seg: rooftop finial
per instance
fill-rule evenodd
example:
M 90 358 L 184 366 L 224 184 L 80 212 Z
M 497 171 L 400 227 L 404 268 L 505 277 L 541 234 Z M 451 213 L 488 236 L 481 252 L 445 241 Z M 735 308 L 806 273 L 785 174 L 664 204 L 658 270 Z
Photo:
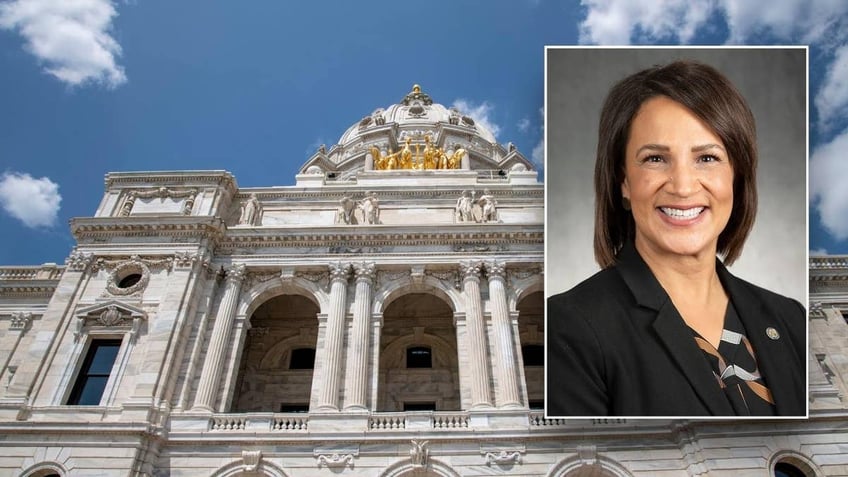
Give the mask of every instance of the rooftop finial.
M 414 84 L 411 92 L 406 95 L 400 103 L 408 106 L 414 101 L 420 101 L 423 105 L 430 106 L 433 102 L 429 95 L 421 91 L 420 85 Z

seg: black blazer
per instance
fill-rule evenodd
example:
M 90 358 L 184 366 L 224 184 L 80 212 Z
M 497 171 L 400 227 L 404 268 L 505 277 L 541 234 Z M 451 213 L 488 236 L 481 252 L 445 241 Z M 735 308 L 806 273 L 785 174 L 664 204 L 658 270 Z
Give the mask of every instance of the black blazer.
M 693 339 L 693 335 L 661 286 L 631 243 L 620 252 L 616 266 L 605 269 L 568 291 L 549 298 L 547 310 L 547 366 L 546 409 L 549 416 L 706 416 L 735 415 L 719 386 L 707 361 Z M 775 401 L 777 415 L 784 416 L 804 416 L 806 400 L 806 312 L 799 302 L 758 287 L 735 277 L 717 260 L 718 275 L 746 330 L 746 334 L 754 349 L 760 372 Z M 776 340 L 767 335 L 767 328 L 774 328 L 779 335 Z

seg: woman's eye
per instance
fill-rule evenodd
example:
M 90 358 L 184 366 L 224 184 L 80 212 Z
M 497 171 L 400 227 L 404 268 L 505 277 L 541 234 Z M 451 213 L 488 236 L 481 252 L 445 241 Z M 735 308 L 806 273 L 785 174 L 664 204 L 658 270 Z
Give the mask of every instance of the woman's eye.
M 646 156 L 643 160 L 644 163 L 660 163 L 664 161 L 664 157 L 656 155 L 652 155 L 650 156 Z
M 702 162 L 719 162 L 720 160 L 717 156 L 707 154 L 709 155 L 704 155 L 699 157 L 699 161 Z

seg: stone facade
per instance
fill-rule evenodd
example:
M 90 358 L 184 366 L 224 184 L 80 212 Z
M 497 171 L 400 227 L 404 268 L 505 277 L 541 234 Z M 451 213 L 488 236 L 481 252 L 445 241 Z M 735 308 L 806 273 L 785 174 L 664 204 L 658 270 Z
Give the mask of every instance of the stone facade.
M 0 267 L 0 475 L 59 476 L 316 476 L 499 475 L 522 476 L 771 476 L 777 463 L 791 464 L 807 475 L 848 475 L 845 390 L 847 326 L 839 310 L 848 306 L 848 261 L 811 262 L 811 419 L 758 421 L 555 420 L 542 415 L 543 373 L 533 349 L 544 343 L 543 297 L 544 191 L 531 164 L 513 147 L 497 145 L 492 134 L 459 111 L 442 107 L 417 87 L 398 103 L 373 112 L 352 126 L 330 150 L 323 146 L 306 162 L 290 187 L 239 188 L 234 177 L 225 171 L 111 173 L 107 177 L 104 197 L 93 216 L 71 221 L 77 244 L 64 266 Z M 100 348 L 110 351 L 105 370 L 98 370 Z M 80 383 L 101 383 L 92 400 Z

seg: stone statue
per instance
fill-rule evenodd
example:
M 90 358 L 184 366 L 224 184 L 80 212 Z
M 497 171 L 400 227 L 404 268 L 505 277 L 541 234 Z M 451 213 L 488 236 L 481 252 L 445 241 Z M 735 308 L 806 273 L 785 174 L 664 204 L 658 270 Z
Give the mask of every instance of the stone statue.
M 259 209 L 260 207 L 259 202 L 255 193 L 253 193 L 245 203 L 241 207 L 240 216 L 238 224 L 241 225 L 256 225 L 259 214 Z
M 490 222 L 497 222 L 497 213 L 496 208 L 497 202 L 491 194 L 489 190 L 485 189 L 482 196 L 477 201 L 482 210 L 481 218 L 481 222 L 485 223 Z
M 455 208 L 455 217 L 458 222 L 474 222 L 473 210 L 473 193 L 467 190 L 463 190 L 460 197 L 458 199 Z
M 337 223 L 346 224 L 356 224 L 357 222 L 354 212 L 356 209 L 356 201 L 347 196 L 345 196 L 339 201 L 340 205 L 337 215 Z
M 379 218 L 380 214 L 379 203 L 377 196 L 372 192 L 366 192 L 365 196 L 359 203 L 359 207 L 362 211 L 363 215 L 363 223 L 368 224 L 379 224 L 380 222 Z

